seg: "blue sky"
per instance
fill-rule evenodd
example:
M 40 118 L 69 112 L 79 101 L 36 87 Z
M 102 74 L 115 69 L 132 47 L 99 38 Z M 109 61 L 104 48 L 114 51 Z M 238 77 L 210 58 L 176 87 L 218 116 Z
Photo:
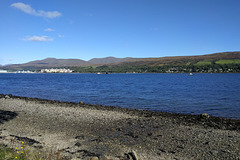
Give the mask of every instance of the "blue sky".
M 109 56 L 122 57 L 155 57 L 174 56 L 197 55 L 228 51 L 240 51 L 240 0 L 1 0 L 0 5 L 0 28 L 1 32 L 0 41 L 0 64 L 11 64 L 24 63 L 29 61 L 43 59 L 48 57 L 61 58 L 74 58 L 86 60 L 97 57 L 105 57 Z

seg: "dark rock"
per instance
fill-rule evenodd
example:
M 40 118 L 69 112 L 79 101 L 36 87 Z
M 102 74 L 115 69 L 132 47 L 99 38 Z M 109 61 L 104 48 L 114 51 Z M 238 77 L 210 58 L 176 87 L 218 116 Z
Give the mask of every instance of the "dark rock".
M 0 123 L 1 125 L 4 121 L 8 121 L 14 119 L 18 114 L 14 112 L 8 111 L 0 110 Z
M 92 139 L 90 139 L 91 142 L 95 142 L 99 143 L 102 142 L 101 138 L 99 136 L 98 138 Z
M 127 122 L 128 125 L 133 125 L 133 123 L 131 122 Z
M 81 146 L 80 142 L 77 142 L 75 145 L 75 146 L 80 147 Z
M 118 131 L 122 131 L 122 129 L 120 128 L 115 129 Z
M 182 146 L 177 146 L 177 148 L 184 149 L 184 147 Z
M 89 151 L 87 150 L 78 150 L 77 153 L 82 153 L 82 156 L 83 158 L 88 157 L 99 157 L 100 155 Z
M 128 154 L 131 155 L 132 159 L 134 160 L 138 160 L 138 157 L 135 151 L 133 151 Z
M 152 136 L 154 134 L 152 133 L 148 133 L 148 136 Z
M 166 153 L 166 150 L 159 148 L 159 151 Z
M 125 159 L 129 160 L 133 160 L 131 155 L 127 153 L 125 153 L 124 156 Z
M 175 154 L 177 152 L 173 151 L 169 151 L 169 153 Z
M 206 145 L 207 145 L 210 143 L 208 142 L 203 143 Z
M 129 132 L 126 134 L 124 134 L 133 138 L 138 138 L 138 135 L 137 135 L 130 131 L 131 132 Z
M 13 137 L 14 137 L 18 140 L 24 142 L 26 144 L 31 146 L 36 143 L 36 144 L 40 144 L 41 143 L 33 139 L 26 137 L 21 137 L 13 135 L 9 135 Z

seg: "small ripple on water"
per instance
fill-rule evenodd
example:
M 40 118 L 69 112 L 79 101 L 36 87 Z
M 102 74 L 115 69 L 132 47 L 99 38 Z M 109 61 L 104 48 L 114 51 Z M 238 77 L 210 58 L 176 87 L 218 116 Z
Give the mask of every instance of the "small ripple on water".
M 240 74 L 198 74 L 194 77 L 190 77 L 184 74 L 127 74 L 116 74 L 100 76 L 93 74 L 10 74 L 0 75 L 0 91 L 4 94 L 9 94 L 47 99 L 75 102 L 83 101 L 87 103 L 115 106 L 143 109 L 158 111 L 189 113 L 195 112 L 196 114 L 206 112 L 213 115 L 226 117 L 226 115 L 231 115 L 231 117 L 236 117 L 240 118 L 240 97 L 240 86 L 239 84 Z

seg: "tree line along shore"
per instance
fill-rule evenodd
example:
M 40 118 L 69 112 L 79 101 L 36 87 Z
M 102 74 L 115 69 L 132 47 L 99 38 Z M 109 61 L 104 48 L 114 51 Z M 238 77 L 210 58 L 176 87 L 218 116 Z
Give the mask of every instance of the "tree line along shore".
M 42 69 L 33 69 L 29 67 L 25 68 L 28 71 L 16 71 L 11 69 L 7 71 L 8 70 L 3 70 L 0 73 L 5 73 L 9 72 L 18 73 L 240 73 L 240 64 L 219 64 L 197 65 L 193 65 L 189 64 L 191 65 L 180 65 L 174 66 L 176 65 L 155 66 L 150 66 L 146 65 L 140 66 L 111 66 L 105 65 L 96 67 L 92 66 L 79 67 L 73 66 L 75 67 L 56 68 Z
M 90 66 L 86 67 L 69 67 L 73 72 L 74 73 L 95 73 L 99 72 L 120 73 L 240 73 L 240 64 L 219 64 L 199 65 L 194 65 L 191 64 L 187 65 L 175 65 L 155 66 L 150 66 L 146 65 L 140 66 L 108 66 L 106 65 L 95 67 Z

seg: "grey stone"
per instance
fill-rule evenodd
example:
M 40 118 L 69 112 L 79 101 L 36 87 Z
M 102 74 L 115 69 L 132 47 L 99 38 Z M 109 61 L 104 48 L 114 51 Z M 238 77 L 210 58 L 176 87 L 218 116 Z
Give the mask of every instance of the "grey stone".
M 200 118 L 207 119 L 211 117 L 206 113 L 203 113 L 200 115 L 202 117 Z
M 10 99 L 10 98 L 7 94 L 5 97 L 6 99 Z
M 209 152 L 211 153 L 211 154 L 215 156 L 219 153 L 217 152 L 219 151 L 213 150 Z

